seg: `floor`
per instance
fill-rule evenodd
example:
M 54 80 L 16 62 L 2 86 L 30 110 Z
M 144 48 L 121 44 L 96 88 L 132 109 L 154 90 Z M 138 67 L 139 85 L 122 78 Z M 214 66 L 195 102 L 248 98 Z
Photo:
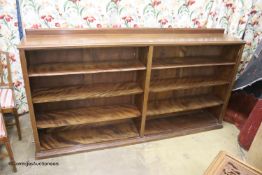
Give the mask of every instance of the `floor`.
M 163 140 L 128 146 L 91 152 L 76 154 L 54 158 L 36 161 L 34 158 L 34 152 L 33 137 L 28 114 L 20 117 L 22 128 L 23 140 L 18 142 L 18 140 L 15 128 L 13 128 L 9 131 L 9 135 L 11 138 L 11 142 L 15 158 L 17 162 L 51 162 L 58 163 L 58 166 L 27 166 L 23 165 L 17 166 L 18 170 L 17 175 L 45 175 L 49 173 L 57 175 L 71 174 L 74 175 L 103 175 L 107 174 L 114 175 L 197 175 L 202 175 L 205 170 L 221 149 L 241 159 L 244 159 L 244 153 L 237 143 L 238 130 L 235 126 L 228 123 L 224 123 L 224 128 L 201 133 L 167 139 Z M 5 175 L 12 174 L 11 167 L 7 166 L 8 161 L 6 158 L 4 161 L 0 161 L 0 174 Z

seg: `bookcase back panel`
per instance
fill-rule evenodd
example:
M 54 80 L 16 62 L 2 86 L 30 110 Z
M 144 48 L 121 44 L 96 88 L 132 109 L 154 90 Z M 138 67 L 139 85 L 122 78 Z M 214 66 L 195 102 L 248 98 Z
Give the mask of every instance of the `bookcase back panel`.
M 76 130 L 90 129 L 100 127 L 111 127 L 111 125 L 115 125 L 120 124 L 130 123 L 134 124 L 134 119 L 122 119 L 124 120 L 110 121 L 103 122 L 88 124 L 81 124 L 79 125 L 65 126 L 53 128 L 39 129 L 38 128 L 39 132 L 44 132 L 45 134 L 49 133 L 52 134 L 62 132 L 66 132 L 70 133 L 70 131 L 74 132 Z M 85 131 L 82 131 L 84 136 Z M 135 126 L 135 130 L 137 130 L 136 126 L 134 125 Z M 87 143 L 81 143 L 84 144 L 89 144 Z M 74 138 L 71 139 L 74 140 Z
M 229 75 L 230 72 L 232 72 L 232 66 L 219 66 L 213 67 L 209 66 L 211 67 L 204 67 L 198 68 L 200 67 L 186 68 L 169 69 L 157 70 L 153 70 L 151 74 L 151 81 L 162 79 L 188 78 L 200 77 L 201 78 L 209 77 L 213 77 L 217 79 L 225 79 L 229 77 L 225 75 Z
M 64 86 L 85 85 L 89 85 L 101 83 L 113 83 L 132 82 L 136 82 L 137 78 L 137 72 L 135 71 L 129 71 L 131 72 L 127 72 L 117 73 L 118 72 L 110 73 L 89 74 L 60 76 L 42 77 L 36 77 L 30 78 L 31 87 L 32 89 L 47 88 L 59 87 Z
M 237 55 L 241 47 L 242 46 L 236 45 L 235 46 L 233 45 L 229 46 L 227 46 L 223 48 L 221 56 L 223 56 L 220 58 L 223 58 L 227 60 L 231 60 L 235 62 L 238 57 Z
M 199 110 L 199 109 L 195 110 L 189 110 L 181 112 L 168 113 L 155 115 L 147 116 L 147 120 L 152 120 L 160 118 L 164 118 L 175 117 L 179 117 L 183 115 L 190 114 L 196 112 L 200 111 Z
M 37 114 L 39 112 L 44 112 L 56 110 L 70 109 L 86 107 L 95 106 L 117 105 L 122 104 L 126 104 L 135 105 L 134 101 L 135 97 L 136 96 L 121 96 L 117 97 L 99 98 L 92 99 L 80 100 L 69 101 L 55 102 L 36 104 L 34 104 L 34 108 Z
M 195 64 L 199 62 L 206 63 L 223 63 L 223 61 L 230 61 L 235 62 L 237 57 L 238 49 L 239 51 L 240 46 L 226 46 L 221 45 L 223 46 L 162 46 L 154 47 L 153 64 L 154 65 L 166 63 L 164 64 L 179 64 L 183 62 L 184 61 L 188 62 L 188 64 Z
M 149 101 L 167 100 L 172 99 L 187 97 L 193 96 L 192 97 L 201 95 L 210 94 L 213 92 L 212 87 L 205 87 L 203 88 L 197 88 L 193 89 L 181 90 L 170 91 L 154 93 L 150 93 L 149 97 Z
M 226 100 L 227 96 L 226 96 L 229 86 L 230 85 L 224 85 L 222 86 L 217 86 L 213 87 L 213 90 L 212 91 L 214 95 L 218 97 L 222 100 L 224 100 L 222 101 Z
M 221 55 L 223 50 L 224 46 L 159 46 L 154 48 L 154 58 L 165 58 L 180 57 L 184 57 L 201 56 L 217 56 Z
M 48 150 L 71 147 L 77 145 L 80 147 L 91 144 L 105 144 L 109 142 L 117 141 L 135 138 L 139 137 L 138 131 L 132 119 L 128 119 L 124 121 L 118 121 L 102 123 L 94 124 L 92 126 L 88 125 L 80 125 L 64 127 L 39 130 L 39 134 L 41 139 L 40 144 L 41 142 L 41 149 L 45 151 Z
M 219 120 L 220 120 L 221 111 L 223 106 L 221 105 L 219 106 L 211 107 L 206 109 L 211 115 L 212 113 L 212 116 L 216 117 L 218 121 Z
M 92 62 L 109 61 L 113 61 L 130 60 L 139 58 L 139 53 L 143 52 L 139 50 L 145 50 L 145 48 L 143 47 L 111 47 L 109 48 L 97 48 L 67 49 L 47 50 L 43 50 L 27 51 L 27 56 L 28 64 L 32 66 L 33 65 L 45 64 L 54 63 L 64 63 L 85 62 Z

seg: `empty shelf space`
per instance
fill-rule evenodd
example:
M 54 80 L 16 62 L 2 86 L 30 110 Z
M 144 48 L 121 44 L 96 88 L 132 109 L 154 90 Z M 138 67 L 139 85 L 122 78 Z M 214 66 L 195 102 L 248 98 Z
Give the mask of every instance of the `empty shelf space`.
M 114 105 L 110 106 L 104 106 L 90 107 L 82 108 L 70 109 L 55 111 L 48 112 L 46 113 L 36 114 L 37 116 L 37 127 L 40 128 L 50 128 L 66 126 L 75 125 L 85 124 L 89 124 L 113 121 L 139 117 L 141 114 L 137 107 L 132 105 Z
M 214 96 L 208 95 L 200 95 L 202 96 L 184 97 L 176 99 L 163 100 L 159 101 L 154 101 L 150 103 L 149 104 L 148 108 L 147 115 L 151 116 L 153 115 L 157 115 L 173 113 L 187 111 L 205 108 L 217 106 L 223 104 L 223 101 L 218 98 Z
M 143 92 L 143 91 L 140 86 L 136 83 L 134 82 L 130 82 L 132 83 L 103 83 L 91 85 L 72 86 L 68 87 L 54 88 L 49 88 L 37 89 L 32 91 L 32 95 L 33 103 L 57 102 L 60 101 L 78 100 L 91 98 L 95 98 L 112 97 L 117 96 L 130 95 L 139 94 Z
M 61 129 L 61 130 L 57 129 L 53 129 L 52 128 L 50 132 L 48 128 L 41 131 L 39 131 L 39 135 L 41 147 L 42 150 L 46 150 L 74 146 L 78 146 L 82 145 L 100 143 L 104 142 L 121 140 L 131 138 L 138 137 L 139 135 L 136 127 L 132 120 L 126 122 L 108 125 L 92 127 L 80 126 L 76 126 L 72 129 L 65 130 Z
M 190 130 L 199 130 L 199 129 L 203 130 L 207 130 L 206 128 L 219 125 L 218 120 L 211 114 L 207 112 L 203 111 L 198 111 L 200 112 L 193 112 L 190 114 L 183 115 L 179 116 L 162 118 L 154 119 L 149 120 L 146 122 L 145 135 L 152 135 L 171 132 L 178 135 L 184 135 L 190 133 Z
M 123 60 L 119 61 L 114 61 L 92 62 L 70 63 L 54 63 L 44 64 L 32 66 L 29 68 L 28 77 L 49 76 L 67 75 L 78 74 L 90 74 L 95 73 L 112 72 L 131 71 L 140 70 L 144 70 L 146 69 L 145 65 L 138 60 Z
M 155 80 L 151 80 L 150 86 L 150 92 L 160 92 L 174 90 L 188 89 L 195 88 L 205 87 L 223 85 L 227 84 L 230 82 L 223 80 L 216 80 L 215 78 L 209 77 L 202 77 L 200 78 L 183 78 L 171 79 Z
M 212 66 L 230 65 L 234 65 L 235 63 L 234 61 L 230 61 L 230 60 L 216 58 L 210 57 L 204 58 L 206 57 L 201 58 L 197 57 L 196 58 L 192 57 L 176 57 L 174 58 L 160 58 L 154 59 L 152 67 L 152 69 L 161 69 L 176 68 L 193 67 Z

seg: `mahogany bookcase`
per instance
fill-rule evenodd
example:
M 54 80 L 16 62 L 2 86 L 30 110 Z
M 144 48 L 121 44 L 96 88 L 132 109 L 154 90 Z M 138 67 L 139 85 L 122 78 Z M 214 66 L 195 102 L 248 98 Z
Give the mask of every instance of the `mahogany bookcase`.
M 241 40 L 225 35 L 223 29 L 101 29 L 95 30 L 73 29 L 43 29 L 39 30 L 26 30 L 26 36 L 19 46 L 20 55 L 25 85 L 36 149 L 36 159 L 45 158 L 73 153 L 107 148 L 132 144 L 210 130 L 222 127 L 222 121 L 245 43 Z

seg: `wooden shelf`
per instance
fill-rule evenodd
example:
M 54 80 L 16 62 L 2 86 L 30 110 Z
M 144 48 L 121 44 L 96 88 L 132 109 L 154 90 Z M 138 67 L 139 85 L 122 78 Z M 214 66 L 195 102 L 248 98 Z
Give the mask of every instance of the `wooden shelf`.
M 29 69 L 28 75 L 29 77 L 50 76 L 66 75 L 81 74 L 103 73 L 104 72 L 120 72 L 127 71 L 146 70 L 145 66 L 144 64 L 137 60 L 129 60 L 121 61 L 123 60 L 119 60 L 117 61 L 113 61 L 93 62 L 71 63 L 64 63 L 44 64 L 31 66 Z
M 215 129 L 222 128 L 222 124 L 220 124 L 216 118 L 208 113 L 200 111 L 197 113 L 192 113 L 189 115 L 183 115 L 175 117 L 163 118 L 159 119 L 155 119 L 147 121 L 145 135 L 144 137 L 139 137 L 137 132 L 135 133 L 136 129 L 133 123 L 128 124 L 128 128 L 134 128 L 127 131 L 130 135 L 125 136 L 121 135 L 120 134 L 125 134 L 120 132 L 118 134 L 115 132 L 111 140 L 108 136 L 108 140 L 105 139 L 104 135 L 109 132 L 110 131 L 102 127 L 101 134 L 96 134 L 101 128 L 94 128 L 94 131 L 90 135 L 94 132 L 95 136 L 99 136 L 98 141 L 92 136 L 87 139 L 89 135 L 87 136 L 80 131 L 76 131 L 81 133 L 81 137 L 83 135 L 83 140 L 77 138 L 70 134 L 70 138 L 75 138 L 69 141 L 65 133 L 60 136 L 60 132 L 56 132 L 53 136 L 52 133 L 40 133 L 41 145 L 41 151 L 36 153 L 36 158 L 38 159 L 47 158 L 86 151 L 90 151 L 133 144 L 140 143 L 168 138 L 189 134 L 211 130 Z M 87 144 L 83 145 L 82 143 L 90 143 L 90 141 L 96 144 Z M 99 138 L 104 138 L 103 142 L 100 142 Z M 118 129 L 113 131 L 121 131 L 122 130 Z M 106 127 L 112 129 L 115 127 Z M 125 126 L 121 124 L 124 129 Z M 108 132 L 102 132 L 107 130 Z M 79 135 L 76 132 L 75 135 Z M 86 132 L 87 130 L 83 131 Z
M 199 78 L 188 78 L 170 79 L 152 80 L 151 79 L 150 88 L 150 92 L 160 92 L 174 90 L 188 89 L 195 88 L 206 87 L 222 85 L 229 84 L 229 82 L 224 80 L 218 80 L 212 77 L 203 77 Z
M 103 83 L 94 85 L 78 86 L 65 87 L 57 88 L 51 88 L 37 89 L 32 92 L 32 95 L 33 103 L 37 103 L 54 102 L 63 101 L 78 100 L 92 98 L 112 97 L 117 96 L 130 95 L 139 94 L 143 92 L 142 88 L 136 83 L 131 82 L 133 83 L 125 83 L 105 84 Z
M 74 127 L 74 129 L 62 130 L 64 129 L 51 129 L 49 132 L 49 129 L 45 129 L 39 132 L 40 141 L 41 147 L 42 150 L 57 149 L 65 147 L 76 146 L 76 145 L 80 146 L 80 145 L 100 143 L 103 142 L 120 140 L 137 137 L 139 136 L 137 129 L 133 121 L 129 121 L 127 122 L 119 123 L 115 124 L 96 127 L 90 127 L 82 126 Z
M 186 97 L 182 97 L 184 98 L 166 100 L 156 101 L 149 103 L 148 108 L 147 115 L 149 116 L 156 115 L 167 114 L 171 113 L 187 111 L 205 108 L 217 106 L 223 104 L 223 101 L 218 98 L 214 96 L 208 95 L 198 95 L 200 96 Z
M 194 67 L 213 66 L 224 66 L 233 65 L 236 63 L 233 61 L 217 58 L 209 57 L 206 58 L 202 57 L 203 58 L 195 57 L 190 57 L 180 58 L 176 57 L 178 58 L 158 58 L 153 62 L 152 69 L 162 69 L 177 68 Z
M 73 29 L 60 30 L 54 29 L 46 29 L 27 31 L 26 39 L 24 38 L 21 43 L 18 47 L 20 49 L 28 49 L 32 50 L 35 49 L 58 48 L 78 48 L 91 47 L 120 46 L 120 47 L 133 45 L 137 46 L 160 45 L 236 45 L 245 44 L 242 40 L 223 34 L 224 31 L 220 29 L 166 29 L 162 28 L 160 29 L 97 29 L 93 30 Z
M 221 128 L 224 115 L 245 42 L 241 40 L 224 34 L 224 29 L 101 29 L 97 30 L 55 29 L 44 29 L 42 30 L 26 30 L 26 36 L 18 47 L 23 71 L 33 133 L 36 153 L 36 158 L 47 158 L 79 152 L 103 149 L 155 140 Z
M 37 114 L 37 127 L 40 128 L 52 128 L 66 126 L 74 125 L 87 124 L 92 124 L 97 123 L 114 121 L 139 117 L 141 114 L 137 107 L 132 105 L 114 105 L 110 106 L 104 106 L 90 107 L 73 109 L 69 109 L 57 111 L 53 111 L 45 113 Z
M 193 112 L 190 114 L 173 117 L 169 117 L 154 119 L 148 120 L 146 126 L 145 133 L 146 137 L 148 135 L 154 135 L 164 133 L 173 132 L 173 134 L 179 133 L 181 134 L 178 135 L 184 135 L 180 133 L 184 133 L 184 134 L 188 133 L 191 130 L 193 130 L 201 128 L 206 128 L 218 125 L 219 123 L 217 119 L 209 113 L 204 111 L 201 111 L 197 112 Z

